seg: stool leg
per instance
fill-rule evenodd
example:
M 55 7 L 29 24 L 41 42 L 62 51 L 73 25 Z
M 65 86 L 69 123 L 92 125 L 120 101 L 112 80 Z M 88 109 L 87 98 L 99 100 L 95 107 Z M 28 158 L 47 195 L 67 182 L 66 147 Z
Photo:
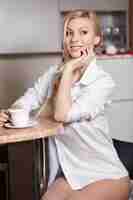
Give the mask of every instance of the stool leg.
M 8 168 L 7 167 L 6 174 L 6 200 L 9 200 L 8 196 L 9 190 L 8 192 L 9 184 L 8 172 Z
M 43 156 L 43 185 L 44 185 L 42 193 L 43 195 L 45 191 L 46 192 L 48 186 L 49 172 L 49 151 L 48 140 L 50 139 L 46 138 L 42 141 L 44 142 L 43 145 L 43 151 L 42 151 L 44 155 Z
M 9 182 L 8 177 L 8 164 L 6 163 L 0 163 L 0 170 L 3 174 L 4 173 L 5 187 L 5 191 L 6 195 L 5 193 L 6 197 L 6 200 L 8 200 L 8 186 Z

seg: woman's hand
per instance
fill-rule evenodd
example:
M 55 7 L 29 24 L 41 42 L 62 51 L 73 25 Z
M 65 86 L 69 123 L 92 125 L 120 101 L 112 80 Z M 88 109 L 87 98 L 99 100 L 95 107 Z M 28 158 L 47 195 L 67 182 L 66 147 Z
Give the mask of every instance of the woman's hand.
M 4 126 L 5 123 L 9 120 L 9 116 L 7 111 L 5 110 L 1 110 L 0 113 L 0 126 Z
M 72 59 L 65 63 L 64 65 L 60 66 L 59 70 L 61 73 L 62 74 L 59 79 L 55 80 L 54 85 L 53 83 L 54 98 L 56 95 L 56 93 L 58 89 L 62 75 L 66 77 L 66 79 L 69 79 L 67 78 L 69 75 L 69 77 L 72 81 L 72 83 L 79 79 L 84 72 L 86 68 L 90 63 L 95 56 L 93 52 L 91 53 L 87 48 L 81 51 L 81 56 L 78 58 Z
M 89 52 L 87 48 L 81 51 L 81 56 L 78 58 L 71 59 L 71 60 L 64 64 L 63 73 L 71 73 L 75 74 L 77 71 L 83 73 L 86 68 L 94 57 L 94 53 L 93 52 L 91 53 Z

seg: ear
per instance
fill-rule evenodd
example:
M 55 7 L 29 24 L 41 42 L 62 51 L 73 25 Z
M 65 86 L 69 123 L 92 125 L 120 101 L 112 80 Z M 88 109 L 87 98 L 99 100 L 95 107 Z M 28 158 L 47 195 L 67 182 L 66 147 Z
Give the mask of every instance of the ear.
M 101 41 L 101 37 L 100 36 L 96 36 L 94 40 L 94 45 L 97 46 L 99 45 Z

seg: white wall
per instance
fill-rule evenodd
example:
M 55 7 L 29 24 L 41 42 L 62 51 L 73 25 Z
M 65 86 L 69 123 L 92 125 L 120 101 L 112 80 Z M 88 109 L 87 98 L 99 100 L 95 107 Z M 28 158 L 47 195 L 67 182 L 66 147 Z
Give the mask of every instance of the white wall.
M 45 72 L 46 69 L 52 64 L 58 64 L 60 61 L 60 54 L 46 54 L 42 55 L 28 55 L 8 56 L 0 56 L 0 107 L 2 108 L 6 108 L 11 105 L 15 99 L 22 95 L 25 90 L 29 87 L 31 87 L 33 83 L 37 78 L 40 75 Z
M 61 49 L 60 30 L 60 15 L 58 5 L 58 0 L 20 0 L 0 0 L 0 28 L 1 26 L 0 33 L 0 53 L 16 53 L 21 52 L 19 53 L 32 52 L 56 52 Z

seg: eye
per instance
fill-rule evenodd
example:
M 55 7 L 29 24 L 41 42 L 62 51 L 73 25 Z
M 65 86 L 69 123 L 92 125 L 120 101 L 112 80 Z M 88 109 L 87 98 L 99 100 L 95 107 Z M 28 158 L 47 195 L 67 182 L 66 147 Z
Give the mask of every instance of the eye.
M 88 32 L 87 30 L 83 30 L 82 29 L 81 34 L 85 35 L 89 33 Z
M 73 32 L 68 30 L 67 32 L 66 30 L 66 36 L 72 36 L 73 34 Z

